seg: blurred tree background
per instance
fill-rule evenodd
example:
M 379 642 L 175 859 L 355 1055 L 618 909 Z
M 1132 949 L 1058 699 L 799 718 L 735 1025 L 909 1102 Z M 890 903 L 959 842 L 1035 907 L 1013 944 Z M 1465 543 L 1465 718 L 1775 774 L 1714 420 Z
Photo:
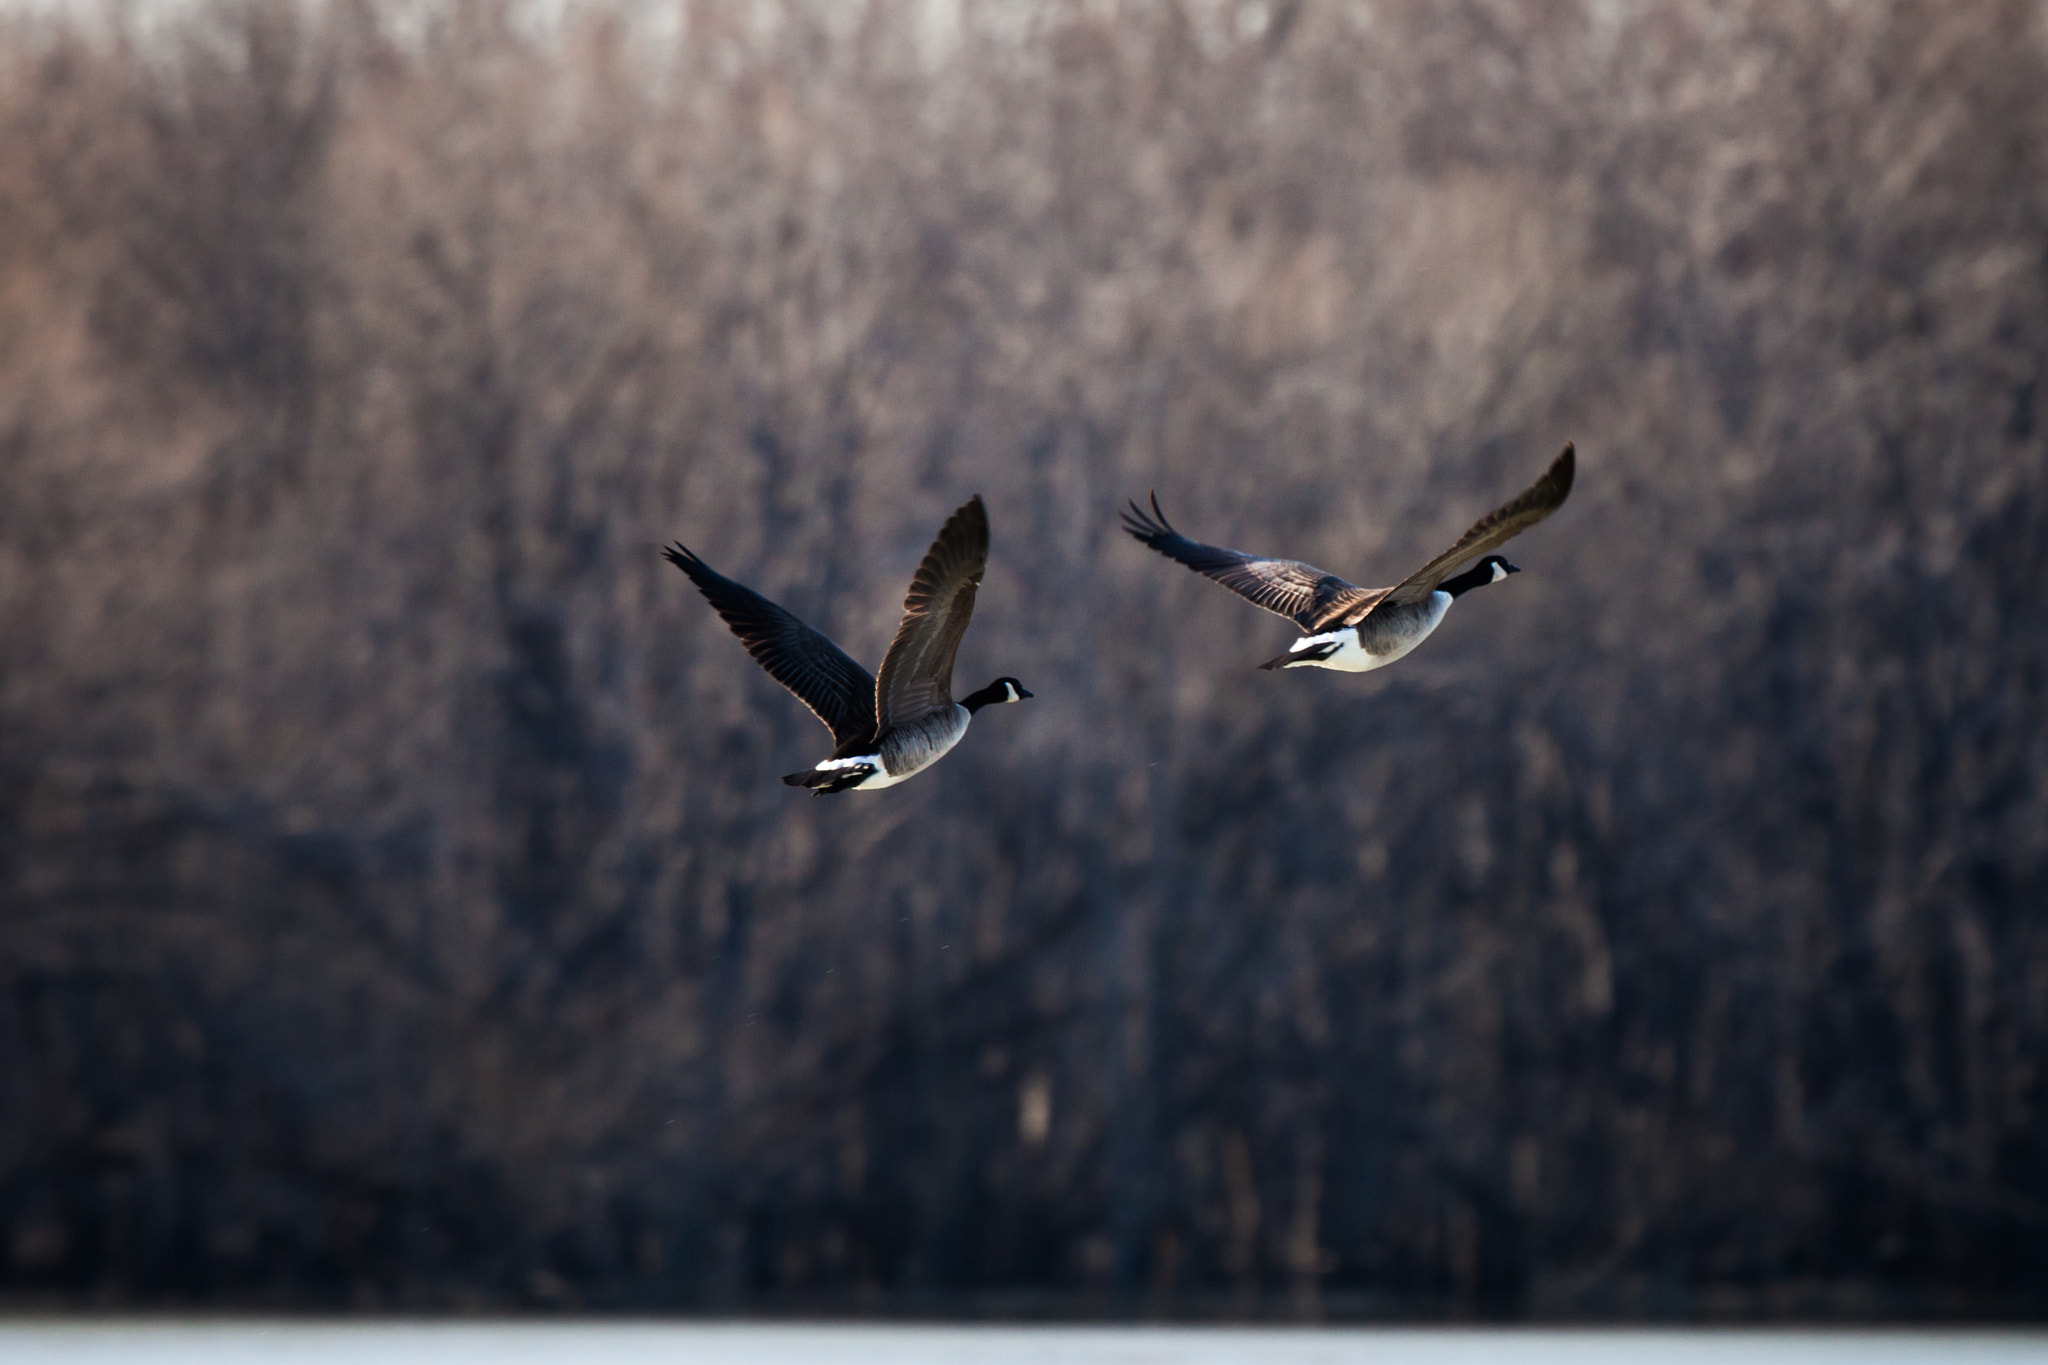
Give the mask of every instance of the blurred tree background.
M 497 1306 L 1710 1316 L 2048 1311 L 2048 17 L 2031 1 L 698 0 L 616 9 L 202 0 L 105 14 L 14 10 L 0 20 L 0 1303 Z M 677 537 L 876 663 L 917 557 L 950 508 L 983 493 L 996 538 L 961 676 L 1020 675 L 1038 700 L 990 715 L 946 762 L 901 790 L 813 802 L 776 781 L 826 752 L 825 731 L 758 669 L 656 548 Z M 1370 678 L 1256 673 L 1293 632 L 1128 541 L 1114 509 L 1152 487 L 1189 534 L 1391 582 L 1540 470 L 1567 438 L 1582 452 L 1573 501 L 1512 548 L 1527 573 L 1461 607 L 1423 652 Z

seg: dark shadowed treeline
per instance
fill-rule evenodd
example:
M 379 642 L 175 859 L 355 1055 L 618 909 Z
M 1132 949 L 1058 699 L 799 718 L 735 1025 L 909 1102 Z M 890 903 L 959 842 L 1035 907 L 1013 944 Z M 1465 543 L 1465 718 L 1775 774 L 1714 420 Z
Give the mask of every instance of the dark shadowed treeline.
M 0 21 L 0 1292 L 19 1304 L 1051 1306 L 1082 1311 L 1728 1314 L 2044 1311 L 2048 1189 L 2048 19 L 2034 2 L 1652 3 L 701 0 L 530 30 L 487 6 L 340 1 L 316 11 L 222 2 L 134 21 Z M 825 730 L 760 672 L 656 548 L 676 537 L 876 662 L 918 554 L 971 492 L 989 502 L 995 551 L 960 665 L 965 687 L 1015 672 L 1038 700 L 988 713 L 947 761 L 900 790 L 814 802 L 775 780 L 827 753 Z M 1582 454 L 1572 502 L 1512 548 L 1525 574 L 1467 600 L 1422 652 L 1369 678 L 1258 674 L 1292 631 L 1121 536 L 1114 509 L 1152 487 L 1188 534 L 1391 582 L 1537 473 L 1567 438 Z

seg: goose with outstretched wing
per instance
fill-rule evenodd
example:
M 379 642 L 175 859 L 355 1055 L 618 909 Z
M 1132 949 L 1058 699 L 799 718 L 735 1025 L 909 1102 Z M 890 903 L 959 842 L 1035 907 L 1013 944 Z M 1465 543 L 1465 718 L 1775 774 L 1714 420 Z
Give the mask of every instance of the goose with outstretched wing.
M 1123 514 L 1124 529 L 1144 544 L 1227 587 L 1259 607 L 1292 620 L 1305 634 L 1286 653 L 1259 666 L 1269 670 L 1311 666 L 1360 673 L 1390 664 L 1410 652 L 1440 624 L 1453 600 L 1474 588 L 1499 581 L 1520 570 L 1492 550 L 1544 519 L 1565 502 L 1575 473 L 1575 448 L 1569 442 L 1544 474 L 1524 492 L 1479 520 L 1449 549 L 1391 588 L 1363 588 L 1302 562 L 1261 557 L 1193 541 L 1177 532 L 1166 520 L 1154 493 L 1149 514 L 1133 502 Z M 1481 556 L 1471 568 L 1457 572 L 1470 561 Z
M 761 595 L 719 574 L 679 543 L 663 551 L 666 558 L 684 572 L 768 674 L 802 700 L 830 728 L 836 745 L 832 755 L 809 770 L 783 777 L 785 784 L 810 788 L 816 795 L 893 786 L 931 765 L 961 740 L 973 715 L 986 705 L 1017 702 L 1032 696 L 1015 677 L 1002 677 L 955 703 L 950 690 L 955 656 L 968 625 L 988 555 L 989 529 L 985 507 L 978 495 L 949 517 L 915 572 L 900 625 L 882 663 L 878 680 L 825 636 Z

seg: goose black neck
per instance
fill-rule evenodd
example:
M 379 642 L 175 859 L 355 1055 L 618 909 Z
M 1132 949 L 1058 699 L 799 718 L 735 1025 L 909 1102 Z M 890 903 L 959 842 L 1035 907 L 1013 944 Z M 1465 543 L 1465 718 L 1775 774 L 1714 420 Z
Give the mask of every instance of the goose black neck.
M 1004 684 L 999 680 L 962 698 L 959 703 L 972 715 L 982 707 L 1003 702 L 1009 699 Z
M 1492 564 L 1487 561 L 1465 572 L 1445 580 L 1439 585 L 1440 589 L 1450 594 L 1454 600 L 1466 592 L 1495 581 Z

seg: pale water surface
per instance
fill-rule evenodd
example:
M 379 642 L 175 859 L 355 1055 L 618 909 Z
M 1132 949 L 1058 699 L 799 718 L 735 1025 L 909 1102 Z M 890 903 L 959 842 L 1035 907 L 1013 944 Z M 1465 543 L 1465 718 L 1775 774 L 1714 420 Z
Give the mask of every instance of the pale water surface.
M 0 1361 L 8 1365 L 92 1365 L 115 1361 L 184 1365 L 323 1364 L 365 1361 L 383 1365 L 554 1365 L 575 1361 L 617 1365 L 792 1365 L 831 1362 L 876 1365 L 1016 1365 L 1057 1362 L 1081 1365 L 1337 1365 L 1467 1365 L 1503 1361 L 1559 1365 L 1616 1365 L 1666 1361 L 1678 1365 L 1901 1365 L 1940 1361 L 1964 1365 L 2048 1361 L 2048 1334 L 2023 1332 L 1518 1330 L 943 1326 L 609 1323 L 309 1323 L 50 1320 L 0 1322 Z

